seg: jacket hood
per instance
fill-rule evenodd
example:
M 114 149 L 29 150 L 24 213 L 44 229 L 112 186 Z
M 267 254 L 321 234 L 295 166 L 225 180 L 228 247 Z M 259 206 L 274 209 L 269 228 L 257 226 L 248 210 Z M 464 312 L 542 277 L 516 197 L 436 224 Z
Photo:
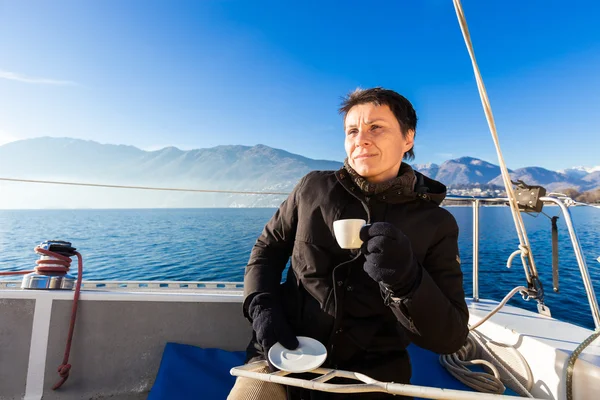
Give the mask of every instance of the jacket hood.
M 417 171 L 414 172 L 417 178 L 414 190 L 417 195 L 425 196 L 427 198 L 438 205 L 440 205 L 445 198 L 447 193 L 447 189 L 445 185 L 440 182 L 428 177 L 425 175 Z

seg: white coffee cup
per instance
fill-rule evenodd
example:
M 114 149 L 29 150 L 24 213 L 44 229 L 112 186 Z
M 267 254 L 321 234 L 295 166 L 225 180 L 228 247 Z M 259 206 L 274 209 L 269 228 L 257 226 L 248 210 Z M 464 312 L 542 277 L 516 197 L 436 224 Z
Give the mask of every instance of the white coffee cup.
M 359 249 L 363 243 L 359 236 L 361 228 L 366 224 L 366 221 L 362 219 L 343 219 L 334 221 L 333 224 L 334 233 L 337 241 L 341 248 L 346 249 Z

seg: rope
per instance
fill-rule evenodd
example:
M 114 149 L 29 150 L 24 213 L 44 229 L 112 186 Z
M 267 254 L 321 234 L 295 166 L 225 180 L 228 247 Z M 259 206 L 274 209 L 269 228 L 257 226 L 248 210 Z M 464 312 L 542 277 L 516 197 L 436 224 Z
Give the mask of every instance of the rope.
M 527 294 L 529 289 L 523 286 L 518 286 L 511 290 L 497 306 L 489 313 L 485 317 L 469 328 L 470 331 L 473 331 L 485 322 L 501 309 L 516 293 Z
M 566 373 L 566 384 L 567 400 L 573 400 L 572 386 L 572 382 L 574 370 L 574 366 L 579 356 L 587 346 L 589 346 L 594 340 L 600 336 L 600 329 L 592 334 L 581 343 L 573 352 L 569 358 Z
M 61 378 L 61 380 L 54 385 L 52 389 L 55 390 L 61 387 L 69 377 L 69 373 L 72 365 L 68 363 L 74 330 L 78 306 L 78 302 L 80 295 L 81 281 L 82 283 L 83 266 L 82 255 L 76 251 L 74 253 L 78 259 L 78 273 L 74 297 L 68 334 L 62 363 L 58 368 L 58 372 Z
M 495 123 L 490 103 L 480 71 L 476 60 L 465 16 L 460 0 L 453 0 L 454 5 L 466 46 L 469 53 L 476 80 L 479 93 L 484 111 L 496 150 L 503 180 L 520 244 L 519 248 L 530 249 L 530 243 L 525 228 L 516 200 L 512 186 L 510 177 L 500 146 Z M 531 251 L 527 251 L 526 255 L 522 253 L 523 266 L 527 277 L 528 283 L 532 284 L 531 277 L 537 277 L 537 271 Z M 529 263 L 529 267 L 531 270 L 531 275 L 528 271 L 525 255 Z
M 37 266 L 33 270 L 0 272 L 0 276 L 22 275 L 32 273 L 36 273 L 41 275 L 45 275 L 52 273 L 55 275 L 64 275 L 69 271 L 71 260 L 69 257 L 43 249 L 37 245 L 34 249 L 36 253 L 55 258 L 53 259 L 40 259 L 36 261 Z
M 496 367 L 500 368 L 514 385 L 513 386 L 523 395 L 529 397 L 533 397 L 531 394 L 502 362 L 497 359 L 478 335 L 476 329 L 498 312 L 515 294 L 520 293 L 523 295 L 527 295 L 529 289 L 523 286 L 518 286 L 511 290 L 496 307 L 483 318 L 475 324 L 469 327 L 469 335 L 465 344 L 460 350 L 452 354 L 446 355 L 440 355 L 439 360 L 440 364 L 445 368 L 458 380 L 470 387 L 480 392 L 501 394 L 505 392 L 505 387 L 501 379 L 500 373 Z M 492 373 L 471 371 L 468 367 L 475 365 L 485 365 Z M 478 344 L 492 362 L 481 359 L 476 359 Z M 526 362 L 521 355 L 521 361 Z
M 499 378 L 499 372 L 493 364 L 484 360 L 476 360 L 477 354 L 477 346 L 472 334 L 470 332 L 466 343 L 460 350 L 455 353 L 447 355 L 440 355 L 439 361 L 448 371 L 452 375 L 458 380 L 468 386 L 480 392 L 500 394 L 504 394 L 505 386 Z M 467 367 L 474 365 L 483 365 L 489 368 L 493 373 L 479 372 L 472 371 Z
M 82 280 L 83 268 L 83 263 L 81 254 L 76 251 L 72 253 L 78 257 L 78 273 L 72 308 L 68 335 L 62 363 L 58 368 L 58 372 L 61 379 L 51 388 L 55 390 L 61 387 L 69 377 L 69 373 L 72 365 L 68 363 L 74 330 Z M 54 258 L 55 259 L 41 259 L 36 261 L 37 265 L 33 271 L 22 271 L 0 272 L 0 276 L 15 275 L 22 275 L 34 272 L 43 275 L 50 273 L 57 275 L 65 275 L 69 270 L 71 262 L 71 258 L 36 246 L 34 249 L 35 252 L 42 255 Z
M 289 193 L 283 192 L 270 192 L 248 191 L 221 190 L 211 189 L 196 189 L 174 188 L 159 187 L 137 186 L 124 185 L 102 184 L 58 181 L 36 180 L 0 177 L 0 181 L 30 183 L 51 184 L 76 186 L 97 187 L 110 188 L 131 189 L 146 190 L 169 191 L 190 192 L 203 193 L 216 193 L 239 194 L 251 194 L 255 195 L 259 194 L 264 195 L 264 194 L 271 195 L 289 195 Z
M 530 392 L 514 375 L 488 348 L 485 343 L 480 339 L 478 331 L 471 330 L 469 337 L 472 337 L 477 343 L 484 353 L 485 352 L 488 358 L 491 359 L 493 364 L 501 369 L 505 374 L 505 380 L 511 382 L 514 384 L 510 387 L 521 395 L 526 397 L 533 398 L 533 396 Z M 520 353 L 516 351 L 520 358 L 521 362 L 528 367 L 528 365 L 526 361 Z M 496 378 L 501 379 L 499 375 L 495 375 Z M 482 359 L 477 361 L 483 361 Z M 529 381 L 528 384 L 532 384 Z

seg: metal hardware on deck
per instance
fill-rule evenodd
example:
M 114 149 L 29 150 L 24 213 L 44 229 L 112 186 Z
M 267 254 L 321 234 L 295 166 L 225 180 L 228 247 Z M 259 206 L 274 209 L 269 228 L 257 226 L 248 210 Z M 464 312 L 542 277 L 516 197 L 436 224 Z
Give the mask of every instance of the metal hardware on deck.
M 538 313 L 545 316 L 550 317 L 551 317 L 551 313 L 550 310 L 545 304 L 541 303 L 538 302 L 537 307 Z
M 123 289 L 139 291 L 148 290 L 170 290 L 175 289 L 184 291 L 203 290 L 243 291 L 243 282 L 204 281 L 83 281 L 83 288 L 86 290 L 98 290 Z
M 55 240 L 48 240 L 43 242 L 35 249 L 36 253 L 40 254 L 40 259 L 36 262 L 37 266 L 33 272 L 23 276 L 21 287 L 22 289 L 67 290 L 73 289 L 75 282 L 75 278 L 67 273 L 70 263 L 70 257 L 75 255 L 75 248 L 71 246 L 70 242 Z
M 478 274 L 479 272 L 479 211 L 480 203 L 477 198 L 473 203 L 473 252 L 472 256 L 473 264 L 473 300 L 477 302 L 479 301 Z
M 34 272 L 24 276 L 21 283 L 21 289 L 57 289 L 70 290 L 74 288 L 75 278 L 72 276 L 67 274 L 58 276 L 59 275 L 41 275 Z
M 218 292 L 236 294 L 243 292 L 243 282 L 202 281 L 103 281 L 82 281 L 82 289 L 89 291 L 131 291 L 140 292 L 147 291 L 158 292 L 162 291 L 166 292 L 170 291 L 185 292 Z M 16 289 L 20 288 L 21 280 L 0 280 L 0 289 Z
M 19 289 L 22 282 L 22 280 L 0 280 L 0 290 L 3 289 Z
M 114 290 L 143 291 L 170 291 L 175 290 L 184 292 L 201 291 L 219 291 L 237 293 L 243 291 L 243 282 L 223 282 L 183 281 L 83 281 L 82 288 L 87 291 L 110 291 Z M 0 289 L 16 289 L 20 287 L 21 280 L 2 280 L 0 283 Z
M 519 209 L 523 212 L 541 212 L 543 207 L 543 202 L 540 198 L 546 195 L 546 189 L 541 186 L 526 185 L 523 181 L 519 180 L 516 182 L 510 182 L 516 186 L 516 187 L 514 192 Z

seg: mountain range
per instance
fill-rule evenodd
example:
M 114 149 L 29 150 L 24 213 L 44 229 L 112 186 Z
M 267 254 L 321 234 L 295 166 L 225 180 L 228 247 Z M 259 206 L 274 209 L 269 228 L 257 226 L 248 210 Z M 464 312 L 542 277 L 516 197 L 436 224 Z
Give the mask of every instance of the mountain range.
M 435 164 L 416 164 L 412 166 L 423 173 L 449 186 L 485 184 L 504 187 L 499 166 L 474 157 L 462 157 L 457 159 L 449 160 L 439 165 Z M 558 191 L 571 188 L 581 191 L 591 190 L 600 187 L 600 166 L 588 168 L 584 167 L 575 167 L 559 171 L 553 171 L 540 167 L 532 166 L 508 171 L 513 181 L 521 180 L 530 185 L 542 185 L 549 191 Z
M 78 139 L 41 137 L 13 142 L 0 146 L 0 177 L 43 180 L 71 181 L 90 183 L 178 188 L 270 192 L 289 192 L 300 178 L 311 170 L 328 170 L 341 168 L 342 163 L 338 161 L 316 160 L 263 145 L 249 146 L 234 145 L 184 151 L 172 146 L 154 151 L 146 151 L 132 146 L 105 144 Z M 94 188 L 6 182 L 0 181 L 0 208 L 41 208 L 188 207 L 275 207 L 285 199 L 285 195 L 250 195 L 176 192 Z M 439 164 L 414 164 L 415 169 L 451 187 L 458 185 L 502 185 L 499 167 L 486 161 L 471 157 L 462 157 Z M 600 187 L 600 166 L 591 168 L 576 167 L 561 171 L 552 171 L 539 167 L 520 168 L 510 172 L 513 179 L 520 179 L 529 184 L 544 185 L 550 192 L 570 187 L 582 191 Z

